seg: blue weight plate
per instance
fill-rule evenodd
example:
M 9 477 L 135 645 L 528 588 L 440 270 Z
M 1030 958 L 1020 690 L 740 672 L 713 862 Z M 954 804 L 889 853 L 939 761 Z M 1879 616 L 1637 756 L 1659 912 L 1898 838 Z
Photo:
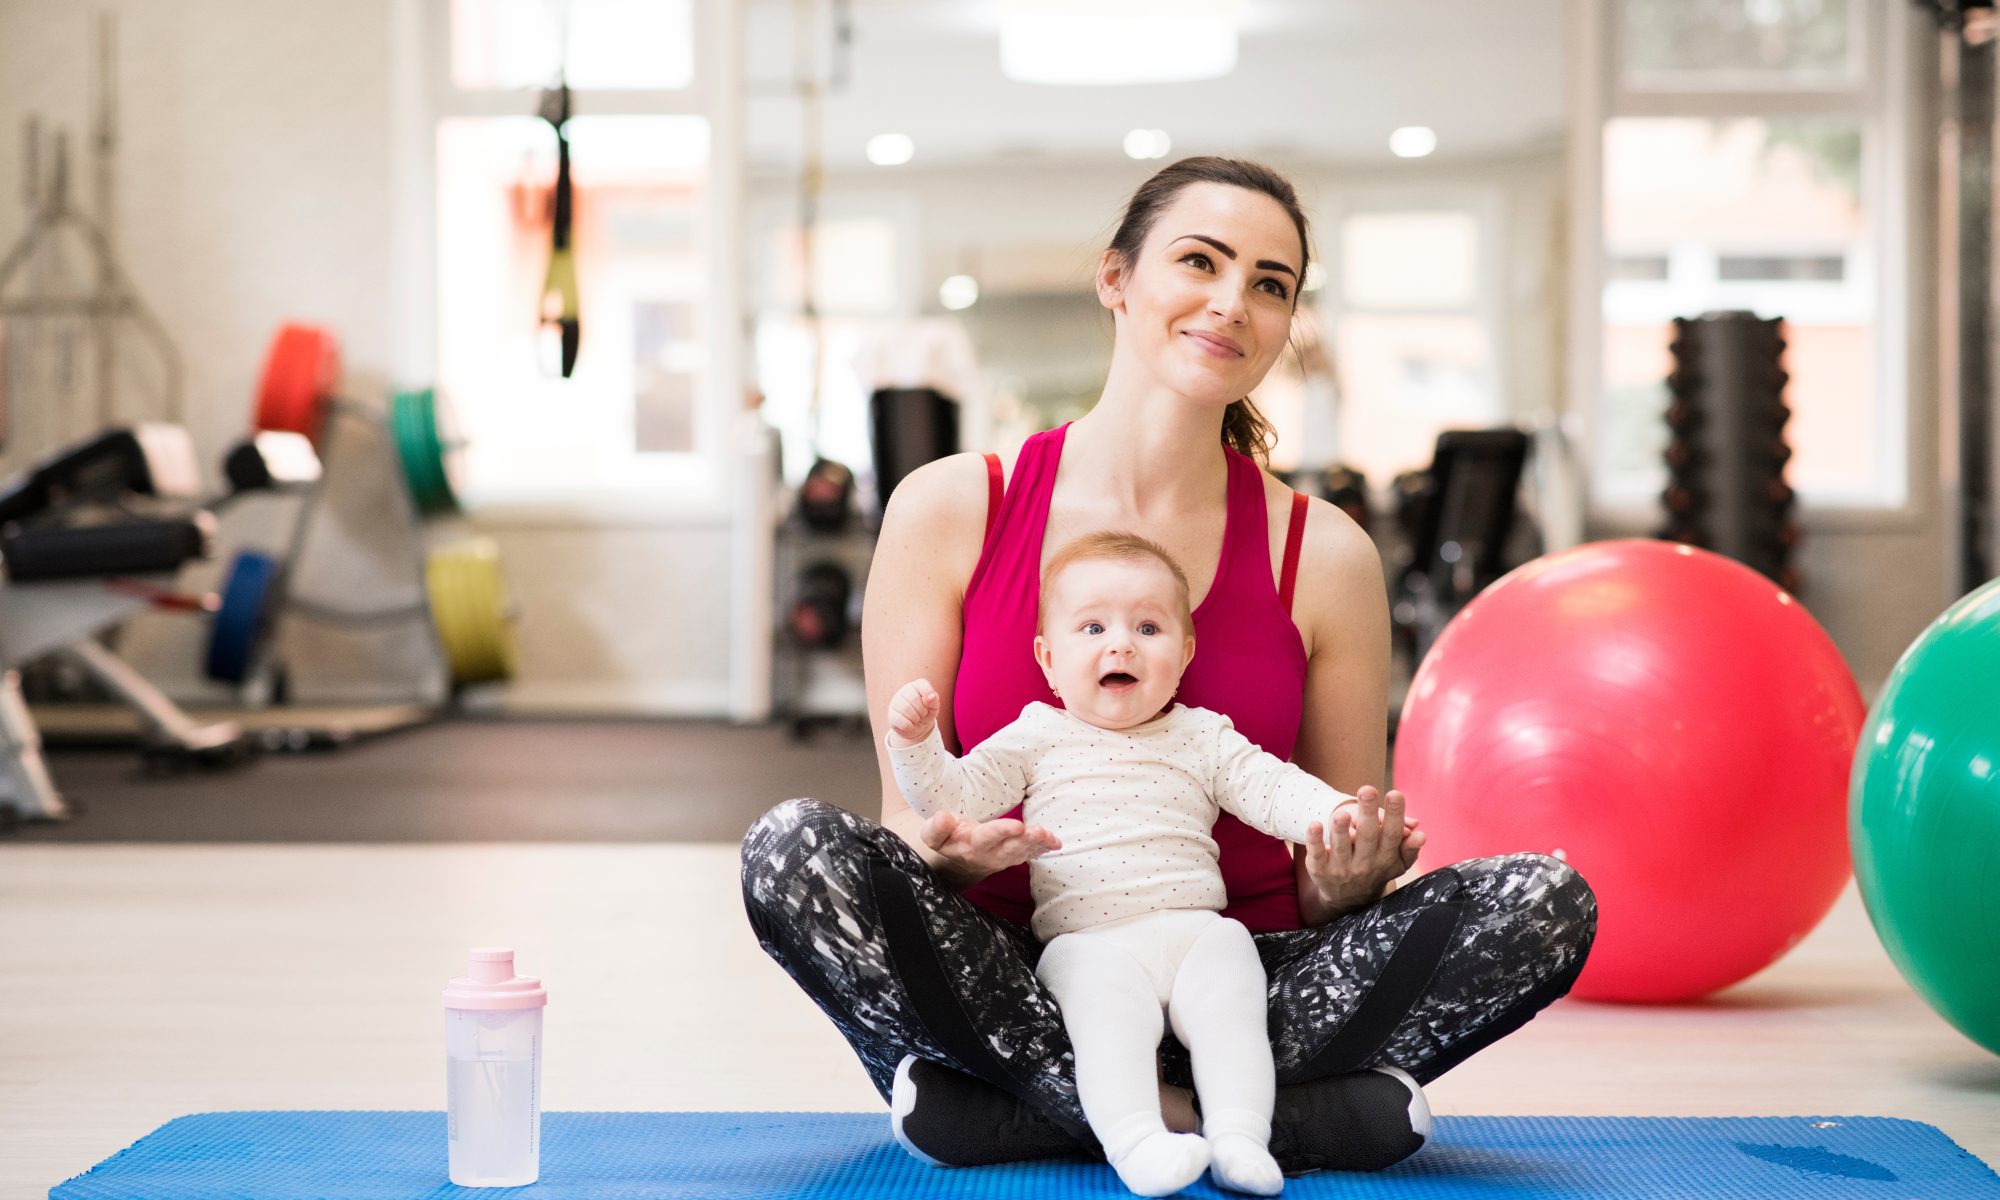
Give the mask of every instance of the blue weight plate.
M 207 648 L 205 674 L 220 682 L 240 684 L 248 677 L 255 658 L 255 651 L 265 631 L 270 608 L 279 577 L 279 565 L 273 557 L 254 551 L 241 551 L 234 558 L 222 591 L 221 604 L 213 619 Z

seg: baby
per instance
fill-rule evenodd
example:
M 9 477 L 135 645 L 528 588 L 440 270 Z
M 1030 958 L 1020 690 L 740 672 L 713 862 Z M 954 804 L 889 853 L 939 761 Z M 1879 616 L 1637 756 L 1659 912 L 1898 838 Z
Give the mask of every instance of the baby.
M 887 743 L 897 783 L 912 807 L 927 818 L 942 810 L 975 820 L 990 820 L 1025 802 L 1024 818 L 1053 832 L 1062 845 L 1030 862 L 1034 933 L 1047 944 L 1035 972 L 1058 1000 L 1073 1045 L 1079 1101 L 1111 1164 L 1132 1192 L 1153 1197 L 1181 1190 L 1209 1169 L 1218 1186 L 1263 1196 L 1281 1192 L 1284 1177 L 1268 1150 L 1276 1075 L 1266 1027 L 1266 976 L 1246 927 L 1219 914 L 1228 901 L 1210 829 L 1221 810 L 1268 834 L 1298 843 L 1351 797 L 1255 746 L 1218 713 L 1171 702 L 1195 649 L 1186 578 L 1162 548 L 1135 535 L 1100 532 L 1063 546 L 1045 571 L 1035 654 L 1063 709 L 1038 702 L 960 759 L 945 750 L 935 724 L 941 698 L 925 679 L 905 684 L 889 701 Z M 1191 1055 L 1204 1135 L 1171 1133 L 1162 1119 L 1155 1064 L 1164 1016 Z

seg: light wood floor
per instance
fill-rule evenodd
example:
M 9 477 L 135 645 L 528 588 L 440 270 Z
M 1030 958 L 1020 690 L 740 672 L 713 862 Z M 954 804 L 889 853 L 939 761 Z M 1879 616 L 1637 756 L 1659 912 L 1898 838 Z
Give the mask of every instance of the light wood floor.
M 757 949 L 739 907 L 733 845 L 386 845 L 382 846 L 20 845 L 0 848 L 0 1198 L 37 1197 L 178 1114 L 229 1109 L 441 1109 L 443 1100 L 439 990 L 472 944 L 509 944 L 550 989 L 544 1102 L 547 1110 L 881 1109 L 845 1043 Z M 1566 1001 L 1431 1087 L 1433 1108 L 1451 1114 L 1889 1115 L 1931 1122 L 1989 1163 L 2000 1163 L 2000 1060 L 1954 1032 L 1916 998 L 1887 962 L 1851 889 L 1824 925 L 1777 967 L 1701 1006 L 1632 1009 Z

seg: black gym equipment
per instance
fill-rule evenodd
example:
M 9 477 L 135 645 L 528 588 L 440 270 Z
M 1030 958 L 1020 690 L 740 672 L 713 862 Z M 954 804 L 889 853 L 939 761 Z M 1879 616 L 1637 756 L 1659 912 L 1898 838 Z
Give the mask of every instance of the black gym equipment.
M 1782 397 L 1789 377 L 1779 363 L 1785 346 L 1782 321 L 1731 310 L 1675 320 L 1672 347 L 1676 365 L 1667 383 L 1671 399 L 1665 417 L 1672 434 L 1665 454 L 1669 480 L 1661 499 L 1667 515 L 1659 537 L 1719 552 L 1741 562 L 1796 594 L 1800 578 L 1790 559 L 1800 537 L 1793 518 L 1794 494 L 1783 476 L 1791 453 L 1783 432 L 1791 414 Z
M 813 463 L 799 489 L 796 504 L 797 515 L 807 528 L 816 533 L 839 533 L 845 530 L 853 514 L 855 482 L 852 471 L 843 464 L 822 458 Z
M 773 716 L 788 725 L 793 737 L 802 738 L 827 725 L 866 731 L 867 722 L 858 631 L 875 534 L 869 523 L 855 519 L 859 510 L 854 473 L 841 464 L 822 458 L 813 464 L 773 532 L 773 599 L 772 680 Z
M 1430 467 L 1398 476 L 1393 484 L 1396 522 L 1404 538 L 1404 556 L 1393 576 L 1391 606 L 1393 634 L 1413 665 L 1421 661 L 1449 621 L 1470 599 L 1509 569 L 1508 547 L 1517 519 L 1520 482 L 1529 451 L 1530 435 L 1520 429 L 1446 430 L 1438 435 Z
M 930 387 L 876 389 L 870 399 L 871 440 L 876 486 L 877 513 L 885 513 L 894 488 L 911 472 L 934 460 L 956 453 L 959 449 L 960 425 L 959 404 L 952 398 Z
M 1938 192 L 1945 205 L 1938 270 L 1939 321 L 1944 353 L 1940 382 L 1944 457 L 1946 534 L 1952 568 L 1947 584 L 1950 595 L 1971 591 L 2000 572 L 2000 491 L 1996 491 L 1996 470 L 2000 470 L 2000 422 L 1994 419 L 1995 359 L 1992 347 L 1995 264 L 1993 183 L 1996 94 L 1996 41 L 1990 36 L 1993 4 L 1976 0 L 1917 0 L 1940 24 L 1942 95 Z M 1969 14 L 1986 9 L 1984 29 L 1967 21 Z
M 804 646 L 826 648 L 839 646 L 847 637 L 850 625 L 848 614 L 854 592 L 853 581 L 847 570 L 837 563 L 823 561 L 810 564 L 801 573 L 795 597 L 788 612 L 787 623 L 793 635 Z
M 539 323 L 557 337 L 557 350 L 554 365 L 565 380 L 572 376 L 581 346 L 580 298 L 573 245 L 573 209 L 569 143 L 565 126 L 571 115 L 571 93 L 564 82 L 542 94 L 538 114 L 554 128 L 558 151 L 558 172 L 552 199 L 551 226 L 551 252 L 540 301 Z

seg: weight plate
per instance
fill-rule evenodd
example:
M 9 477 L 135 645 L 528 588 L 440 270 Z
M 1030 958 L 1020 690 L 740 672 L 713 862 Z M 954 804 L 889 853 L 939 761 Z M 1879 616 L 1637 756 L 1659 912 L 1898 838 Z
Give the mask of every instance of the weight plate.
M 258 392 L 255 427 L 260 430 L 300 433 L 317 440 L 331 395 L 339 374 L 338 344 L 330 333 L 312 326 L 289 324 L 280 328 L 267 356 Z
M 460 686 L 512 678 L 516 668 L 516 655 L 506 590 L 497 548 L 490 539 L 478 539 L 434 551 L 427 562 L 427 584 L 432 617 L 455 684 Z
M 211 623 L 205 663 L 206 676 L 221 682 L 240 685 L 247 679 L 254 663 L 257 649 L 267 629 L 280 574 L 276 559 L 255 551 L 241 551 L 234 557 L 221 594 L 221 604 Z
M 422 391 L 397 393 L 391 403 L 390 430 L 407 483 L 419 510 L 428 515 L 456 512 L 458 508 L 450 443 L 440 427 L 440 409 L 433 391 L 426 389 Z

